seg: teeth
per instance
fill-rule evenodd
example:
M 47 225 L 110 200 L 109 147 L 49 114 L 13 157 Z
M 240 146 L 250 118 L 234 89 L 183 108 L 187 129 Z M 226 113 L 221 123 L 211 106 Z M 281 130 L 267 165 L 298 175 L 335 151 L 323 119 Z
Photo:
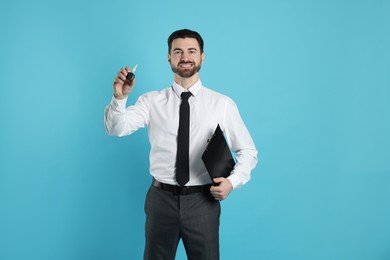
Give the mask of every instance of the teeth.
M 193 65 L 190 63 L 184 63 L 186 64 L 181 64 L 181 67 L 189 67 Z

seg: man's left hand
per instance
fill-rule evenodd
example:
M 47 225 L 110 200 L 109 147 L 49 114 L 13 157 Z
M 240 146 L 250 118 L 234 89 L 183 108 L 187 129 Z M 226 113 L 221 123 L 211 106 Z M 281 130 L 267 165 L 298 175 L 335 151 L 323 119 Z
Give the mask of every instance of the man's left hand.
M 231 183 L 228 179 L 221 177 L 219 178 L 215 178 L 214 177 L 213 182 L 218 185 L 216 186 L 213 185 L 210 189 L 210 191 L 213 197 L 217 200 L 222 200 L 226 199 L 228 195 L 229 195 L 233 188 L 233 187 Z

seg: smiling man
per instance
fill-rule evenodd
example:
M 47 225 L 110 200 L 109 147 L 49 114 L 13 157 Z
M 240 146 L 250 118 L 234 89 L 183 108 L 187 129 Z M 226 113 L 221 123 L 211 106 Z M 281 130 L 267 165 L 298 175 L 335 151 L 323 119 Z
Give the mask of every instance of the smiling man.
M 141 128 L 148 127 L 151 148 L 150 157 L 150 173 L 153 178 L 152 184 L 148 191 L 145 202 L 146 223 L 145 228 L 146 241 L 144 259 L 151 260 L 163 259 L 168 260 L 175 259 L 178 242 L 182 239 L 189 260 L 219 260 L 220 201 L 226 199 L 232 190 L 242 186 L 249 181 L 251 173 L 257 162 L 257 150 L 235 104 L 231 98 L 206 88 L 199 79 L 199 72 L 204 61 L 203 40 L 197 32 L 184 29 L 173 32 L 168 39 L 168 61 L 174 74 L 173 85 L 160 91 L 151 92 L 141 95 L 135 104 L 126 108 L 127 97 L 135 85 L 135 80 L 130 82 L 125 78 L 130 71 L 129 67 L 121 68 L 113 82 L 114 96 L 105 110 L 105 127 L 108 134 L 116 136 L 126 136 Z M 200 157 L 207 146 L 207 141 L 212 135 L 218 123 L 224 132 L 232 150 L 236 155 L 237 163 L 228 178 L 211 179 Z

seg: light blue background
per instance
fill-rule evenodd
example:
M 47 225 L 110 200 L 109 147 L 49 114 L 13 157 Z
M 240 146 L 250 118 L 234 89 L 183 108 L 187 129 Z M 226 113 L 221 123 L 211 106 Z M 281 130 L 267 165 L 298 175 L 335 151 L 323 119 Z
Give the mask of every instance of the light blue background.
M 310 260 L 381 260 L 390 259 L 390 6 L 389 0 L 363 1 L 127 1 L 123 0 L 99 1 L 62 0 L 58 1 L 2 1 L 0 5 L 0 121 L 0 260 L 86 260 L 141 259 L 144 245 L 144 197 L 151 180 L 148 171 L 149 143 L 144 129 L 129 137 L 117 138 L 107 136 L 103 127 L 103 109 L 111 99 L 113 78 L 120 67 L 138 63 L 137 84 L 129 100 L 130 104 L 144 92 L 169 87 L 173 78 L 167 62 L 166 38 L 176 29 L 187 28 L 199 31 L 205 39 L 206 60 L 201 72 L 202 81 L 207 86 L 232 97 L 236 102 L 260 153 L 258 166 L 253 173 L 251 182 L 224 201 L 221 222 L 221 259 Z M 180 245 L 177 259 L 184 259 L 184 251 Z

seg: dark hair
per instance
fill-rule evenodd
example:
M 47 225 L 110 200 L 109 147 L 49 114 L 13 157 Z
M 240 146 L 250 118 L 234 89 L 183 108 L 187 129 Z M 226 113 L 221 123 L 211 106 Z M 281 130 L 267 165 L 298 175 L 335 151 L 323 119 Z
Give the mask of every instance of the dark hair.
M 200 35 L 200 34 L 195 31 L 190 30 L 186 29 L 182 29 L 174 32 L 169 36 L 168 41 L 168 54 L 171 50 L 173 40 L 177 39 L 178 38 L 193 38 L 197 40 L 200 48 L 200 52 L 203 53 L 204 43 L 202 38 Z

